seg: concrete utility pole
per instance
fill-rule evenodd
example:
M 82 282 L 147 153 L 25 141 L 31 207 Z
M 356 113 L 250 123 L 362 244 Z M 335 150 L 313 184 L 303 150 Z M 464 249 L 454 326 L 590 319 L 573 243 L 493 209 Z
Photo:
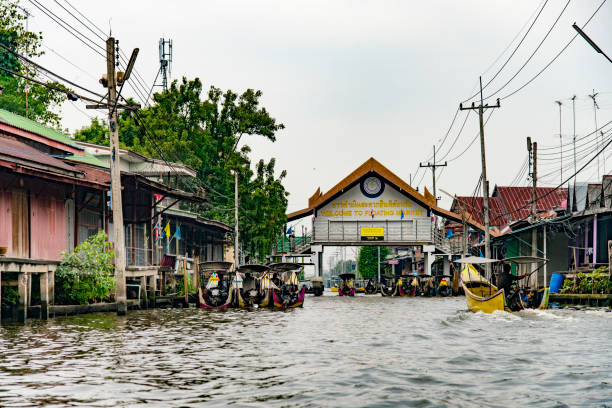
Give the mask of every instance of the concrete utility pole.
M 596 142 L 597 150 L 599 150 L 599 136 L 596 134 L 597 130 L 597 116 L 596 112 L 599 107 L 597 103 L 596 98 L 598 94 L 593 89 L 593 93 L 592 95 L 588 95 L 593 101 L 594 116 L 595 126 Z M 597 157 L 597 170 L 598 180 L 600 180 L 600 167 L 599 154 Z M 604 156 L 604 161 L 605 159 L 605 154 Z M 602 138 L 602 142 L 603 144 L 603 140 Z
M 562 184 L 563 182 L 563 153 L 562 148 L 563 150 L 562 133 L 562 124 L 561 120 L 562 114 L 562 102 L 560 101 L 555 101 L 555 103 L 557 103 L 559 107 L 559 129 L 560 151 L 560 180 Z
M 531 221 L 534 222 L 536 221 L 537 213 L 537 142 L 531 142 L 531 138 L 527 136 L 527 147 L 529 154 L 531 171 L 530 175 L 532 178 L 532 192 L 531 215 Z
M 111 159 L 110 167 L 111 171 L 111 185 L 113 222 L 115 261 L 116 299 L 118 315 L 125 315 L 127 311 L 125 272 L 125 249 L 122 204 L 121 187 L 121 178 L 119 144 L 116 103 L 117 101 L 115 63 L 115 39 L 111 37 L 106 41 L 107 59 L 107 84 L 109 96 L 108 98 L 110 141 Z
M 576 149 L 576 133 L 575 112 L 575 103 L 576 95 L 572 95 L 574 96 L 571 98 L 572 102 L 573 114 L 573 146 L 574 170 L 574 174 L 575 176 L 577 170 Z M 576 177 L 574 177 L 574 188 L 576 181 Z
M 436 205 L 437 205 L 438 199 L 436 191 L 436 174 L 435 172 L 437 167 L 443 167 L 447 166 L 447 162 L 445 160 L 444 164 L 436 164 L 436 149 L 434 144 L 433 151 L 433 163 L 429 163 L 429 162 L 425 165 L 421 163 L 420 162 L 420 167 L 428 167 L 432 169 L 433 185 L 433 194 L 436 201 Z
M 239 268 L 239 241 L 238 208 L 239 204 L 238 197 L 238 184 L 239 180 L 238 175 L 238 171 L 236 170 L 234 171 L 235 177 L 235 226 L 234 230 L 235 234 L 235 240 L 234 257 L 235 269 Z
M 484 105 L 483 101 L 482 84 L 482 80 L 480 76 L 480 97 L 481 99 L 479 107 L 472 102 L 471 107 L 464 107 L 460 103 L 460 110 L 478 110 L 479 117 L 480 135 L 481 154 L 482 174 L 483 205 L 485 229 L 485 257 L 490 259 L 491 255 L 490 239 L 489 226 L 489 187 L 486 172 L 485 142 L 484 131 L 484 125 L 483 114 L 486 109 L 500 108 L 500 102 L 498 97 L 496 104 L 492 106 Z M 491 267 L 489 262 L 486 266 L 487 277 L 490 278 Z

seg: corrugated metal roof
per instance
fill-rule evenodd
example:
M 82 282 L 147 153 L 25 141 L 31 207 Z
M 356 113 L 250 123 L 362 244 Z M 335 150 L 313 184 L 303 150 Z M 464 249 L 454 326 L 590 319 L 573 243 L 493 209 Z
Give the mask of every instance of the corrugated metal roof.
M 73 167 L 65 163 L 59 159 L 17 140 L 0 136 L 0 154 L 31 163 L 33 165 L 42 165 L 76 173 L 78 171 Z
M 500 200 L 506 213 L 513 221 L 527 218 L 530 214 L 531 210 L 532 192 L 532 187 L 511 187 L 497 186 L 494 193 Z M 536 207 L 537 211 L 548 211 L 557 206 L 561 206 L 562 202 L 566 200 L 568 191 L 567 188 L 562 188 L 556 189 L 552 187 L 537 187 L 536 194 L 537 198 L 537 203 Z
M 460 196 L 456 197 L 463 209 L 464 209 L 473 217 L 475 221 L 481 224 L 484 224 L 484 202 L 483 197 L 476 197 Z M 490 226 L 501 226 L 506 224 L 506 219 L 504 216 L 504 210 L 498 197 L 489 197 L 490 215 Z
M 26 118 L 8 111 L 0 109 L 0 121 L 14 127 L 37 134 L 44 137 L 72 146 L 77 147 L 72 139 L 58 131 Z

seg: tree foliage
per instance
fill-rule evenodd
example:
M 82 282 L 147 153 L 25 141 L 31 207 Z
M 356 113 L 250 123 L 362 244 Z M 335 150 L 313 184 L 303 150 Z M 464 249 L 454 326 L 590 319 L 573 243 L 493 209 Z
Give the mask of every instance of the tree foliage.
M 373 278 L 377 277 L 378 271 L 378 251 L 377 247 L 373 246 L 365 246 L 360 249 L 358 260 L 358 268 L 360 273 L 363 278 Z M 380 257 L 381 261 L 385 260 L 390 252 L 388 247 L 380 247 Z
M 208 205 L 188 208 L 207 217 L 234 225 L 234 170 L 239 174 L 239 209 L 240 239 L 242 251 L 253 259 L 263 259 L 270 251 L 272 245 L 283 231 L 286 220 L 287 194 L 282 182 L 287 173 L 283 171 L 277 174 L 275 158 L 252 163 L 249 155 L 251 151 L 245 140 L 248 136 L 261 136 L 274 143 L 278 131 L 284 128 L 283 124 L 277 122 L 260 103 L 263 92 L 249 89 L 240 94 L 211 86 L 205 94 L 200 79 L 188 80 L 184 78 L 180 81 L 174 81 L 166 91 L 154 94 L 154 103 L 134 114 L 127 111 L 122 112 L 118 120 L 120 141 L 121 145 L 147 156 L 185 164 L 197 170 L 197 179 L 184 182 L 180 187 L 189 190 L 205 189 Z M 108 129 L 105 123 L 95 119 L 89 126 L 75 133 L 75 139 L 108 145 Z
M 66 98 L 65 93 L 56 91 L 14 75 L 0 69 L 0 86 L 4 87 L 0 97 L 0 108 L 4 109 L 54 127 L 59 128 L 61 119 L 58 113 L 53 112 L 52 109 L 59 107 Z M 0 43 L 18 53 L 29 58 L 38 57 L 44 53 L 40 50 L 42 39 L 42 33 L 35 33 L 27 30 L 25 24 L 26 17 L 23 11 L 18 6 L 18 2 L 11 0 L 0 0 Z M 15 56 L 4 49 L 0 49 L 0 67 L 4 68 L 29 77 L 36 77 L 38 73 L 36 67 L 26 64 Z M 66 89 L 62 85 L 54 81 L 49 82 L 60 89 Z

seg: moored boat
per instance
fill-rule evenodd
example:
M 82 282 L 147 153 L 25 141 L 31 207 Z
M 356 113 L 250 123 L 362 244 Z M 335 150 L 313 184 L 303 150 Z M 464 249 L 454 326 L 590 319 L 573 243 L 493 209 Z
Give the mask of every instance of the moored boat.
M 280 287 L 271 291 L 272 299 L 272 306 L 285 309 L 288 308 L 292 308 L 303 307 L 306 289 L 303 285 L 300 289 L 298 279 L 295 271 L 301 268 L 301 264 L 289 263 L 279 263 L 275 264 L 269 265 L 270 270 L 277 274 L 281 274 L 280 281 L 280 285 L 275 285 Z
M 341 282 L 338 292 L 339 296 L 355 296 L 355 289 L 354 284 L 355 274 L 351 273 L 345 273 L 339 275 Z
M 364 288 L 364 291 L 365 295 L 373 295 L 378 293 L 378 287 L 377 285 L 373 283 L 371 279 L 370 278 Z
M 241 265 L 238 269 L 238 273 L 242 274 L 242 280 L 241 287 L 236 290 L 237 305 L 241 308 L 256 307 L 263 301 L 266 296 L 266 290 L 262 288 L 262 284 L 261 284 L 263 276 L 269 269 L 267 266 L 258 264 L 247 264 L 245 265 Z
M 381 282 L 379 287 L 381 295 L 385 297 L 392 296 L 396 294 L 397 290 L 397 286 L 393 278 L 388 278 L 390 279 L 385 279 Z
M 229 271 L 232 264 L 228 262 L 202 262 L 199 267 L 202 274 L 203 272 L 206 283 L 205 288 L 198 287 L 198 296 L 200 307 L 207 309 L 223 309 L 232 307 L 234 295 L 233 285 L 230 284 L 231 277 Z

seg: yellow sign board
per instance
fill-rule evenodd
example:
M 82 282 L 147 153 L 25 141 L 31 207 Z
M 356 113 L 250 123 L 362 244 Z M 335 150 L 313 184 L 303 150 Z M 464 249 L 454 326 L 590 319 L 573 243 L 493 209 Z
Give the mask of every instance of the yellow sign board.
M 384 238 L 384 227 L 361 227 L 361 240 L 383 240 Z

